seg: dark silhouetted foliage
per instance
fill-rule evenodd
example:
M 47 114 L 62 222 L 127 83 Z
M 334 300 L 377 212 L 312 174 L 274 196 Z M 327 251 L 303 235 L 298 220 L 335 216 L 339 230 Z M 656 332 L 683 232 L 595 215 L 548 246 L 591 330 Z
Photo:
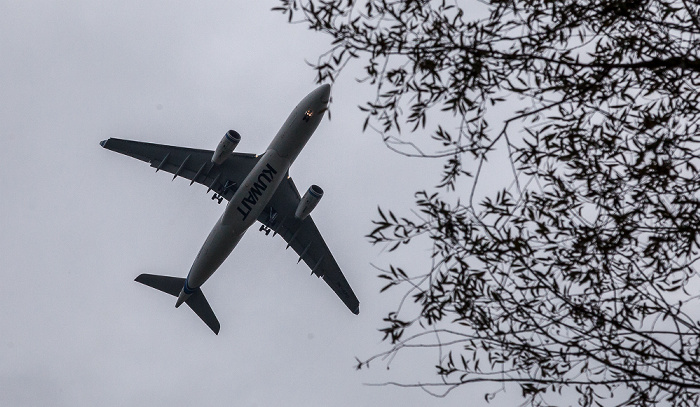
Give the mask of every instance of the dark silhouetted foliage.
M 333 38 L 332 48 L 315 63 L 319 82 L 333 81 L 349 62 L 364 69 L 362 82 L 377 89 L 376 98 L 363 104 L 365 127 L 379 131 L 387 145 L 401 154 L 444 160 L 444 169 L 433 190 L 416 192 L 415 208 L 380 209 L 369 238 L 375 244 L 388 244 L 391 250 L 411 250 L 429 241 L 433 267 L 419 270 L 412 265 L 393 265 L 379 272 L 389 291 L 402 290 L 408 300 L 389 313 L 381 330 L 390 346 L 386 353 L 358 363 L 361 368 L 383 356 L 433 347 L 440 356 L 435 383 L 414 385 L 439 394 L 477 382 L 510 383 L 521 388 L 524 405 L 555 405 L 574 394 L 580 405 L 695 406 L 700 402 L 700 283 L 696 269 L 700 223 L 700 5 L 697 0 L 574 0 L 414 1 L 282 0 L 277 10 Z M 485 159 L 506 153 L 512 166 L 502 173 L 503 185 L 479 186 L 487 197 L 474 202 Z M 498 391 L 484 395 L 489 401 Z

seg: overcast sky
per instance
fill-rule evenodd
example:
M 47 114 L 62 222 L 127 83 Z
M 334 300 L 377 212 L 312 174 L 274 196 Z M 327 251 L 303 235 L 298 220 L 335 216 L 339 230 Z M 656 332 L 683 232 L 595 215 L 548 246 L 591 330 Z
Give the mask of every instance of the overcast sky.
M 332 120 L 325 119 L 290 170 L 300 191 L 316 182 L 326 193 L 312 216 L 361 302 L 361 315 L 353 316 L 327 285 L 313 276 L 279 237 L 266 236 L 252 227 L 229 258 L 202 288 L 223 327 L 217 337 L 187 307 L 174 309 L 174 298 L 132 281 L 143 272 L 183 277 L 223 208 L 210 200 L 204 187 L 154 172 L 147 164 L 100 148 L 99 140 L 116 137 L 213 150 L 228 128 L 243 135 L 237 151 L 262 153 L 293 107 L 315 87 L 313 70 L 305 63 L 327 49 L 328 39 L 269 11 L 275 1 L 199 1 L 4 1 L 0 7 L 0 322 L 0 406 L 46 406 L 333 405 L 478 405 L 483 388 L 457 390 L 445 399 L 434 399 L 420 390 L 365 386 L 367 382 L 431 380 L 437 355 L 400 354 L 389 370 L 378 360 L 369 371 L 354 371 L 354 357 L 366 358 L 387 348 L 377 330 L 396 299 L 379 293 L 380 283 L 371 264 L 383 266 L 393 259 L 365 239 L 378 206 L 410 208 L 415 190 L 435 185 L 440 163 L 405 159 L 387 150 L 376 134 L 361 132 L 363 115 L 355 108 L 373 91 L 347 75 L 332 89 Z M 418 266 L 429 260 L 426 252 L 400 260 Z M 490 405 L 509 405 L 503 396 Z

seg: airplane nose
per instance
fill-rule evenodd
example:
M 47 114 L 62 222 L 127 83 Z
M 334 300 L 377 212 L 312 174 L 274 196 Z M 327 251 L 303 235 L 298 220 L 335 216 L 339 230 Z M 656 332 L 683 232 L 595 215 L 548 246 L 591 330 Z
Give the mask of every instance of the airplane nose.
M 329 84 L 322 84 L 317 90 L 319 99 L 324 103 L 327 104 L 329 100 L 330 96 L 330 90 L 331 88 Z

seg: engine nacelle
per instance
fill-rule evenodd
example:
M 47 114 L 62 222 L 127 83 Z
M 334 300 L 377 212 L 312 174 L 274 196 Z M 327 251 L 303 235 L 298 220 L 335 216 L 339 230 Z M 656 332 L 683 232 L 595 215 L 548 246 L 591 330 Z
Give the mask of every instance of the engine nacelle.
M 316 185 L 311 185 L 302 198 L 295 212 L 295 217 L 299 219 L 303 219 L 307 217 L 316 206 L 322 197 L 323 195 L 323 191 L 320 187 Z
M 229 130 L 224 136 L 218 145 L 212 157 L 212 162 L 218 165 L 222 164 L 232 153 L 240 141 L 241 137 L 239 133 L 233 130 Z

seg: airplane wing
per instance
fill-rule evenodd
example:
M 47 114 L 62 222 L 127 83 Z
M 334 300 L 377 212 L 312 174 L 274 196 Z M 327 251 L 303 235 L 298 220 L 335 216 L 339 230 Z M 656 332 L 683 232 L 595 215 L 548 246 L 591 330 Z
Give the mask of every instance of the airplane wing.
M 214 151 L 172 146 L 111 138 L 101 142 L 102 147 L 147 162 L 158 171 L 161 170 L 173 174 L 173 179 L 178 176 L 191 180 L 190 185 L 196 182 L 207 187 L 226 199 L 230 201 L 235 191 L 236 187 L 242 183 L 245 177 L 252 169 L 259 159 L 255 154 L 235 153 L 222 164 L 217 166 L 210 161 Z
M 324 280 L 354 314 L 359 314 L 359 302 L 322 237 L 311 217 L 307 216 L 303 221 L 294 216 L 297 207 L 301 199 L 300 195 L 292 179 L 288 176 L 282 182 L 266 207 L 258 218 L 260 222 L 281 236 L 288 243 L 287 248 L 291 247 L 299 256 L 299 261 L 303 260 L 310 268 L 311 272 Z

